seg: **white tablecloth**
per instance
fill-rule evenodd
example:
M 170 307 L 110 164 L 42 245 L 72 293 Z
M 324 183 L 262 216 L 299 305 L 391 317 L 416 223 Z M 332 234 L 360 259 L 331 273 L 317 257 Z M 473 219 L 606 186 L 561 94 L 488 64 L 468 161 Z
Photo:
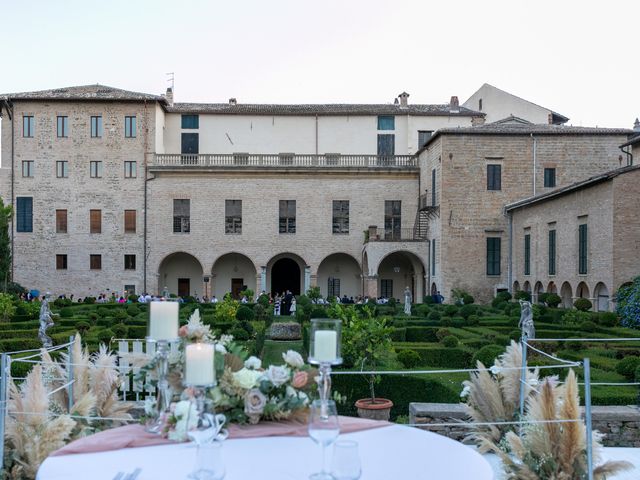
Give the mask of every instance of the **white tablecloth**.
M 472 448 L 440 435 L 410 427 L 395 425 L 343 435 L 339 438 L 358 441 L 362 467 L 362 480 L 493 480 L 493 472 L 488 462 Z M 183 480 L 193 470 L 195 459 L 195 448 L 191 443 L 127 449 L 98 453 L 69 455 L 47 458 L 38 472 L 37 480 L 112 480 L 118 471 L 130 472 L 139 467 L 142 471 L 137 480 Z M 309 437 L 263 437 L 265 438 L 228 440 L 224 442 L 223 455 L 227 473 L 224 480 L 305 480 L 311 474 L 319 470 L 321 465 L 321 449 Z

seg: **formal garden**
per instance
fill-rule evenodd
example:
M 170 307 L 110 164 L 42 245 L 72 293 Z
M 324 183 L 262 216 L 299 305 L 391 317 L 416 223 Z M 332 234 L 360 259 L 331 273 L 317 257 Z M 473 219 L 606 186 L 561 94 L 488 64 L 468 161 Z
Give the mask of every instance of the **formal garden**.
M 343 342 L 344 365 L 334 370 L 333 388 L 348 399 L 340 407 L 343 414 L 355 414 L 354 400 L 369 396 L 371 377 L 364 375 L 340 375 L 340 370 L 407 370 L 403 375 L 382 375 L 374 379 L 376 396 L 389 398 L 393 401 L 392 418 L 401 421 L 406 418 L 410 402 L 456 403 L 461 401 L 462 382 L 469 377 L 469 372 L 422 374 L 410 371 L 466 369 L 475 367 L 478 360 L 489 367 L 511 341 L 520 339 L 520 304 L 507 293 L 500 294 L 490 305 L 475 305 L 470 296 L 460 292 L 458 305 L 429 303 L 413 305 L 410 316 L 403 313 L 403 306 L 392 301 L 385 305 L 323 305 L 312 302 L 318 292 L 312 291 L 298 297 L 296 317 L 273 316 L 267 297 L 263 296 L 254 304 L 242 304 L 229 298 L 217 304 L 201 304 L 189 299 L 180 304 L 180 320 L 183 325 L 195 310 L 199 309 L 204 324 L 209 325 L 216 334 L 229 334 L 251 354 L 260 357 L 264 364 L 278 363 L 286 351 L 295 350 L 306 356 L 310 318 L 342 318 L 345 323 Z M 640 342 L 634 340 L 590 343 L 571 339 L 638 338 L 638 329 L 623 326 L 617 313 L 585 311 L 591 306 L 580 301 L 570 310 L 556 308 L 556 298 L 541 298 L 548 304 L 533 305 L 537 338 L 560 338 L 566 341 L 529 343 L 542 351 L 565 360 L 591 359 L 592 382 L 620 383 L 640 381 Z M 46 331 L 56 345 L 65 343 L 78 331 L 91 351 L 97 351 L 100 343 L 108 344 L 115 351 L 118 347 L 117 339 L 143 339 L 147 333 L 148 306 L 131 297 L 130 303 L 95 304 L 89 297 L 84 304 L 61 299 L 50 302 L 56 325 Z M 38 337 L 40 302 L 20 302 L 14 297 L 3 295 L 0 299 L 0 352 L 13 352 L 41 347 Z M 638 386 L 594 386 L 592 393 L 594 405 L 628 405 L 638 403 Z M 531 350 L 528 356 L 529 365 L 540 365 L 542 375 L 564 375 L 566 370 L 545 371 L 544 366 L 555 362 L 548 357 Z M 14 362 L 12 366 L 13 377 L 23 378 L 31 367 L 30 363 Z

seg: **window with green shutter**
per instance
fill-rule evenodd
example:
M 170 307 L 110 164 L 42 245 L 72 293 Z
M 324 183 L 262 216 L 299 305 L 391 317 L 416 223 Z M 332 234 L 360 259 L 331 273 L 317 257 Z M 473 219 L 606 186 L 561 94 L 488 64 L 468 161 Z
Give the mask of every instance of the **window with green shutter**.
M 549 260 L 548 271 L 548 275 L 556 275 L 556 229 L 553 230 L 549 230 L 548 243 L 549 254 L 548 262 Z
M 527 233 L 524 237 L 524 275 L 530 275 L 531 253 L 531 235 Z
M 500 266 L 501 254 L 501 239 L 497 237 L 488 237 L 487 240 L 487 253 L 486 257 L 487 271 L 487 275 L 500 275 L 501 265 Z
M 181 118 L 181 125 L 182 129 L 198 129 L 199 127 L 199 116 L 197 115 L 182 115 Z
M 394 130 L 395 128 L 395 117 L 393 116 L 378 116 L 378 130 Z
M 16 197 L 16 232 L 33 232 L 33 197 Z
M 587 240 L 587 224 L 580 224 L 579 227 L 579 274 L 587 274 L 588 268 L 588 254 L 587 249 L 588 245 Z

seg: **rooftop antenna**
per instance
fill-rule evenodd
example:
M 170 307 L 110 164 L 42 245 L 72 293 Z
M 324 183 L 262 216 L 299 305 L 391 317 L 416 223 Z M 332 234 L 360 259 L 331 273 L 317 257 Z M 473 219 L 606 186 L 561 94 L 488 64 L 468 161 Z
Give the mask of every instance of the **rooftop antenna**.
M 174 72 L 168 72 L 167 74 L 166 72 L 168 82 L 171 82 L 171 90 L 174 91 L 174 82 L 175 84 L 174 77 Z

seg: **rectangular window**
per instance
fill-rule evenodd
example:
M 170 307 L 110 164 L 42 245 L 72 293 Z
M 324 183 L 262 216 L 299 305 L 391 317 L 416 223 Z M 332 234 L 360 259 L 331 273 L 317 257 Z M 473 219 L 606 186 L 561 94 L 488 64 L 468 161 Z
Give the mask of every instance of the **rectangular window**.
M 331 298 L 340 297 L 340 280 L 339 278 L 329 277 L 328 280 L 328 298 Z
M 181 154 L 199 154 L 199 133 L 181 133 Z
M 103 123 L 102 116 L 91 116 L 91 137 L 95 138 L 99 138 L 103 136 Z
M 67 233 L 68 230 L 67 211 L 66 209 L 56 209 L 56 233 Z
M 94 234 L 98 234 L 102 233 L 101 224 L 101 209 L 91 209 L 90 212 L 90 233 Z
M 64 138 L 68 137 L 68 117 L 66 116 L 57 116 L 57 137 L 60 138 Z
M 401 232 L 401 200 L 385 200 L 385 215 L 384 220 L 385 236 L 385 240 L 400 240 Z
M 182 129 L 198 129 L 199 127 L 199 116 L 197 115 L 182 115 L 181 118 L 181 125 Z
M 431 256 L 431 265 L 432 275 L 436 275 L 436 239 L 432 239 L 431 244 L 432 249 Z
M 395 153 L 395 134 L 379 134 L 377 144 L 377 155 L 385 157 L 393 156 Z
M 101 255 L 99 254 L 91 254 L 90 257 L 90 269 L 93 270 L 101 270 L 102 265 L 101 260 Z
M 124 233 L 136 233 L 136 210 L 124 210 Z
M 16 232 L 33 232 L 33 197 L 16 197 Z
M 242 200 L 225 200 L 225 234 L 242 234 Z
M 23 116 L 23 137 L 30 138 L 34 137 L 35 127 L 34 116 Z
M 59 270 L 67 270 L 67 255 L 65 254 L 57 254 L 56 257 L 56 269 Z
M 501 190 L 501 164 L 487 164 L 487 190 Z
M 25 177 L 33 177 L 34 175 L 34 162 L 33 160 L 30 160 L 26 161 L 22 161 L 22 176 Z
M 102 178 L 103 169 L 102 165 L 102 161 L 91 161 L 90 164 L 90 177 L 93 178 Z
M 393 116 L 378 116 L 378 130 L 395 130 L 395 117 Z
M 125 116 L 125 138 L 135 138 L 136 136 L 137 129 L 136 128 L 136 116 Z
M 296 200 L 279 200 L 279 233 L 296 234 Z
M 433 131 L 418 131 L 418 149 L 422 148 L 428 141 L 431 137 L 433 133 Z
M 530 275 L 531 259 L 531 234 L 525 234 L 524 237 L 524 275 Z
M 432 207 L 436 207 L 436 169 L 432 169 L 432 175 L 431 182 L 432 186 L 431 193 Z
M 136 289 L 135 285 L 127 284 L 129 285 L 124 285 L 124 291 L 128 293 L 128 295 L 135 295 L 135 291 Z
M 545 168 L 544 171 L 544 187 L 547 188 L 552 188 L 556 186 L 556 169 L 554 168 Z
M 486 267 L 487 275 L 501 275 L 501 238 L 497 237 L 488 237 L 486 244 L 487 248 L 486 257 L 487 261 L 486 262 L 487 266 Z
M 190 233 L 190 199 L 173 199 L 173 233 Z
M 588 268 L 588 239 L 587 224 L 580 224 L 579 227 L 579 274 L 587 274 Z
M 56 164 L 56 174 L 57 178 L 68 178 L 68 161 L 57 161 Z
M 136 255 L 130 254 L 125 254 L 124 257 L 124 269 L 127 270 L 135 270 L 136 268 Z
M 136 178 L 137 174 L 137 162 L 135 161 L 125 161 L 124 164 L 124 170 L 125 168 L 124 177 L 127 178 Z
M 556 275 L 556 229 L 552 230 L 549 230 L 548 235 L 548 275 Z
M 333 234 L 349 234 L 349 200 L 334 200 L 333 203 L 332 230 Z
M 391 279 L 381 279 L 381 296 L 384 298 L 392 298 L 393 296 L 393 280 Z

